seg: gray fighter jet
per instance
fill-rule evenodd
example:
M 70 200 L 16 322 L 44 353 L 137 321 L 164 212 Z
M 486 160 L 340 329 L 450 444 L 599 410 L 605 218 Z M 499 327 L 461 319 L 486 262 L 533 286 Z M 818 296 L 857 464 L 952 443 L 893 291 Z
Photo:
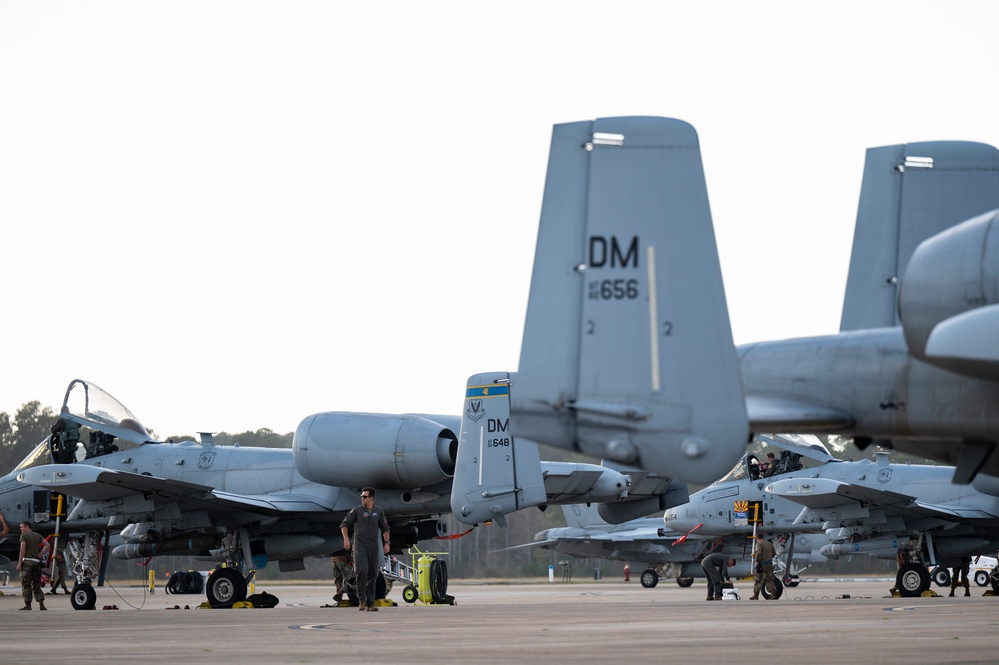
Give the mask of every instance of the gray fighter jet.
M 342 550 L 340 519 L 359 502 L 358 490 L 366 485 L 376 488 L 377 501 L 390 518 L 392 552 L 399 553 L 421 540 L 447 534 L 441 516 L 450 512 L 452 477 L 455 467 L 460 416 L 323 413 L 306 417 L 296 431 L 292 450 L 217 445 L 205 434 L 201 442 L 166 443 L 155 440 L 129 410 L 95 384 L 76 379 L 69 385 L 60 413 L 61 421 L 89 430 L 90 436 L 70 441 L 68 460 L 65 441 L 56 436 L 42 443 L 15 471 L 0 481 L 0 507 L 10 520 L 28 519 L 41 523 L 40 531 L 51 530 L 55 524 L 48 511 L 54 496 L 72 497 L 61 533 L 75 535 L 68 542 L 77 583 L 70 595 L 75 609 L 93 608 L 97 598 L 92 583 L 99 575 L 100 538 L 116 534 L 122 541 L 111 553 L 118 559 L 138 559 L 160 555 L 190 555 L 222 563 L 207 580 L 206 595 L 212 605 L 225 605 L 244 600 L 251 572 L 277 560 L 281 571 L 302 570 L 304 557 L 326 555 Z M 514 508 L 579 501 L 626 503 L 676 491 L 677 503 L 686 499 L 686 487 L 645 472 L 639 486 L 626 474 L 599 465 L 540 461 L 535 443 L 533 457 L 542 485 L 532 502 Z
M 747 453 L 726 476 L 691 496 L 689 502 L 666 510 L 662 518 L 642 518 L 618 525 L 607 524 L 591 510 L 577 505 L 563 506 L 569 527 L 542 530 L 528 546 L 539 546 L 580 557 L 598 557 L 649 564 L 641 576 L 642 586 L 655 587 L 660 577 L 674 577 L 681 586 L 688 586 L 692 577 L 702 576 L 699 561 L 710 552 L 724 552 L 737 561 L 732 575 L 749 575 L 749 544 L 755 531 L 762 531 L 777 547 L 780 586 L 762 591 L 766 598 L 780 598 L 783 585 L 795 585 L 803 564 L 855 555 L 905 562 L 897 572 L 896 587 L 902 596 L 917 596 L 929 588 L 932 575 L 926 568 L 932 566 L 939 580 L 965 556 L 994 555 L 999 547 L 999 498 L 950 482 L 953 467 L 891 463 L 886 452 L 878 452 L 874 461 L 847 462 L 834 458 L 815 437 L 760 435 L 756 441 L 777 454 L 770 464 L 761 452 Z M 999 571 L 977 572 L 976 582 L 989 584 L 999 593 Z
M 954 467 L 890 463 L 888 452 L 876 452 L 876 459 L 848 463 L 831 457 L 814 441 L 805 446 L 791 447 L 797 437 L 756 437 L 781 450 L 775 470 L 763 470 L 756 453 L 748 453 L 727 476 L 692 496 L 690 503 L 665 510 L 665 526 L 678 532 L 696 527 L 701 536 L 729 536 L 735 533 L 749 534 L 755 528 L 784 538 L 793 553 L 796 534 L 815 533 L 825 534 L 819 553 L 830 559 L 860 554 L 901 562 L 895 586 L 903 596 L 916 596 L 930 588 L 928 566 L 955 567 L 963 556 L 994 555 L 999 548 L 999 497 L 951 482 Z M 746 521 L 746 512 L 760 516 L 756 525 Z M 992 580 L 993 587 L 999 592 L 999 573 Z M 819 465 L 805 466 L 807 458 Z
M 721 551 L 731 559 L 729 573 L 733 578 L 751 576 L 751 539 L 741 531 L 726 536 L 701 534 L 696 528 L 689 533 L 663 527 L 662 516 L 641 518 L 617 525 L 606 523 L 593 506 L 574 504 L 561 506 L 568 526 L 547 529 L 535 535 L 534 542 L 515 547 L 539 547 L 578 558 L 599 558 L 645 565 L 638 577 L 644 588 L 656 588 L 661 578 L 673 578 L 679 587 L 689 587 L 695 579 L 705 577 L 699 561 L 709 554 Z M 763 587 L 762 592 L 765 599 L 779 599 L 785 586 L 798 586 L 800 573 L 811 563 L 826 561 L 817 548 L 828 542 L 822 534 L 798 534 L 794 552 L 788 551 L 786 534 L 771 538 L 779 555 L 775 563 L 776 582 L 773 588 Z M 789 568 L 786 560 L 790 554 L 793 559 Z

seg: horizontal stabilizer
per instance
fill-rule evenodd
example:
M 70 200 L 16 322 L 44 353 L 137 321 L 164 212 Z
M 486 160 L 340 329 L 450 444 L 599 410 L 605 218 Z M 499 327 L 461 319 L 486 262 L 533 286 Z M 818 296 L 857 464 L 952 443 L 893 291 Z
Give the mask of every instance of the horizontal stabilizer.
M 519 436 L 638 467 L 683 480 L 710 482 L 727 472 L 748 443 L 748 427 L 709 207 L 697 135 L 692 126 L 679 120 L 650 117 L 621 117 L 558 125 L 554 128 L 519 370 L 511 397 L 513 431 Z

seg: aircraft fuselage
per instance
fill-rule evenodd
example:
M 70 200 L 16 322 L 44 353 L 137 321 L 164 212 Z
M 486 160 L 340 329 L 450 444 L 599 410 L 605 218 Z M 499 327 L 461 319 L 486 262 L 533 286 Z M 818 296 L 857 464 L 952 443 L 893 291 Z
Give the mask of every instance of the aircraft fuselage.
M 999 441 L 999 383 L 954 373 L 917 360 L 908 352 L 901 328 L 884 328 L 819 337 L 744 345 L 738 348 L 740 373 L 747 399 L 754 395 L 778 396 L 843 412 L 851 415 L 854 423 L 834 432 L 845 436 L 865 437 L 880 442 L 891 441 L 892 447 L 908 451 L 925 450 L 929 446 L 934 447 L 936 458 L 955 463 L 961 447 L 934 445 L 943 441 Z M 754 431 L 830 431 L 825 426 L 811 430 L 800 422 L 752 422 Z M 986 472 L 995 475 L 999 468 L 986 467 Z

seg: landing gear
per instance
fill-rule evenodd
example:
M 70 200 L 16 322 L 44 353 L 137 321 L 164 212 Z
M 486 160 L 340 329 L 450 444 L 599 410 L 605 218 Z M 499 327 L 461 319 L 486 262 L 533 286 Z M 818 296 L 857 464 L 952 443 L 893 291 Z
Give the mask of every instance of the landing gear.
M 206 593 L 209 604 L 213 606 L 230 606 L 238 602 L 245 600 L 247 592 L 247 583 L 236 568 L 218 568 L 211 573 L 206 584 Z
M 945 587 L 949 586 L 951 578 L 950 572 L 946 568 L 940 567 L 935 567 L 929 573 L 932 580 L 937 586 Z
M 784 577 L 782 581 L 785 587 L 797 587 L 800 583 L 800 579 L 798 575 L 790 575 Z
M 641 573 L 640 582 L 644 588 L 653 588 L 658 585 L 659 575 L 655 570 L 651 569 L 647 569 Z
M 906 597 L 917 597 L 930 588 L 930 577 L 929 573 L 923 565 L 910 563 L 902 566 L 899 570 L 896 579 L 896 588 L 901 596 Z
M 694 578 L 690 577 L 676 577 L 676 584 L 682 588 L 686 588 L 691 587 L 694 581 Z
M 95 609 L 96 601 L 96 593 L 91 585 L 87 583 L 79 583 L 74 586 L 70 596 L 71 604 L 74 610 L 91 610 Z

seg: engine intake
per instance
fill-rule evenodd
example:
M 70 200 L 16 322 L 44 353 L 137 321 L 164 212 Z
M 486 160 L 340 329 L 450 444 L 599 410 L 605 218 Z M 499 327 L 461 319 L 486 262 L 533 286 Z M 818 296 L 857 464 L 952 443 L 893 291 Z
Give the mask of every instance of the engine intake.
M 314 482 L 340 487 L 358 487 L 369 486 L 385 489 L 399 489 L 430 486 L 450 478 L 454 473 L 457 448 L 457 437 L 451 428 L 424 416 L 332 412 L 312 415 L 304 419 L 297 428 L 293 441 L 293 454 L 296 467 L 304 477 Z
M 999 347 L 996 343 L 995 324 L 999 319 L 999 238 L 999 211 L 992 211 L 966 221 L 924 241 L 913 253 L 905 272 L 899 295 L 899 312 L 907 346 L 912 355 L 928 363 L 963 375 L 989 379 L 999 378 Z

